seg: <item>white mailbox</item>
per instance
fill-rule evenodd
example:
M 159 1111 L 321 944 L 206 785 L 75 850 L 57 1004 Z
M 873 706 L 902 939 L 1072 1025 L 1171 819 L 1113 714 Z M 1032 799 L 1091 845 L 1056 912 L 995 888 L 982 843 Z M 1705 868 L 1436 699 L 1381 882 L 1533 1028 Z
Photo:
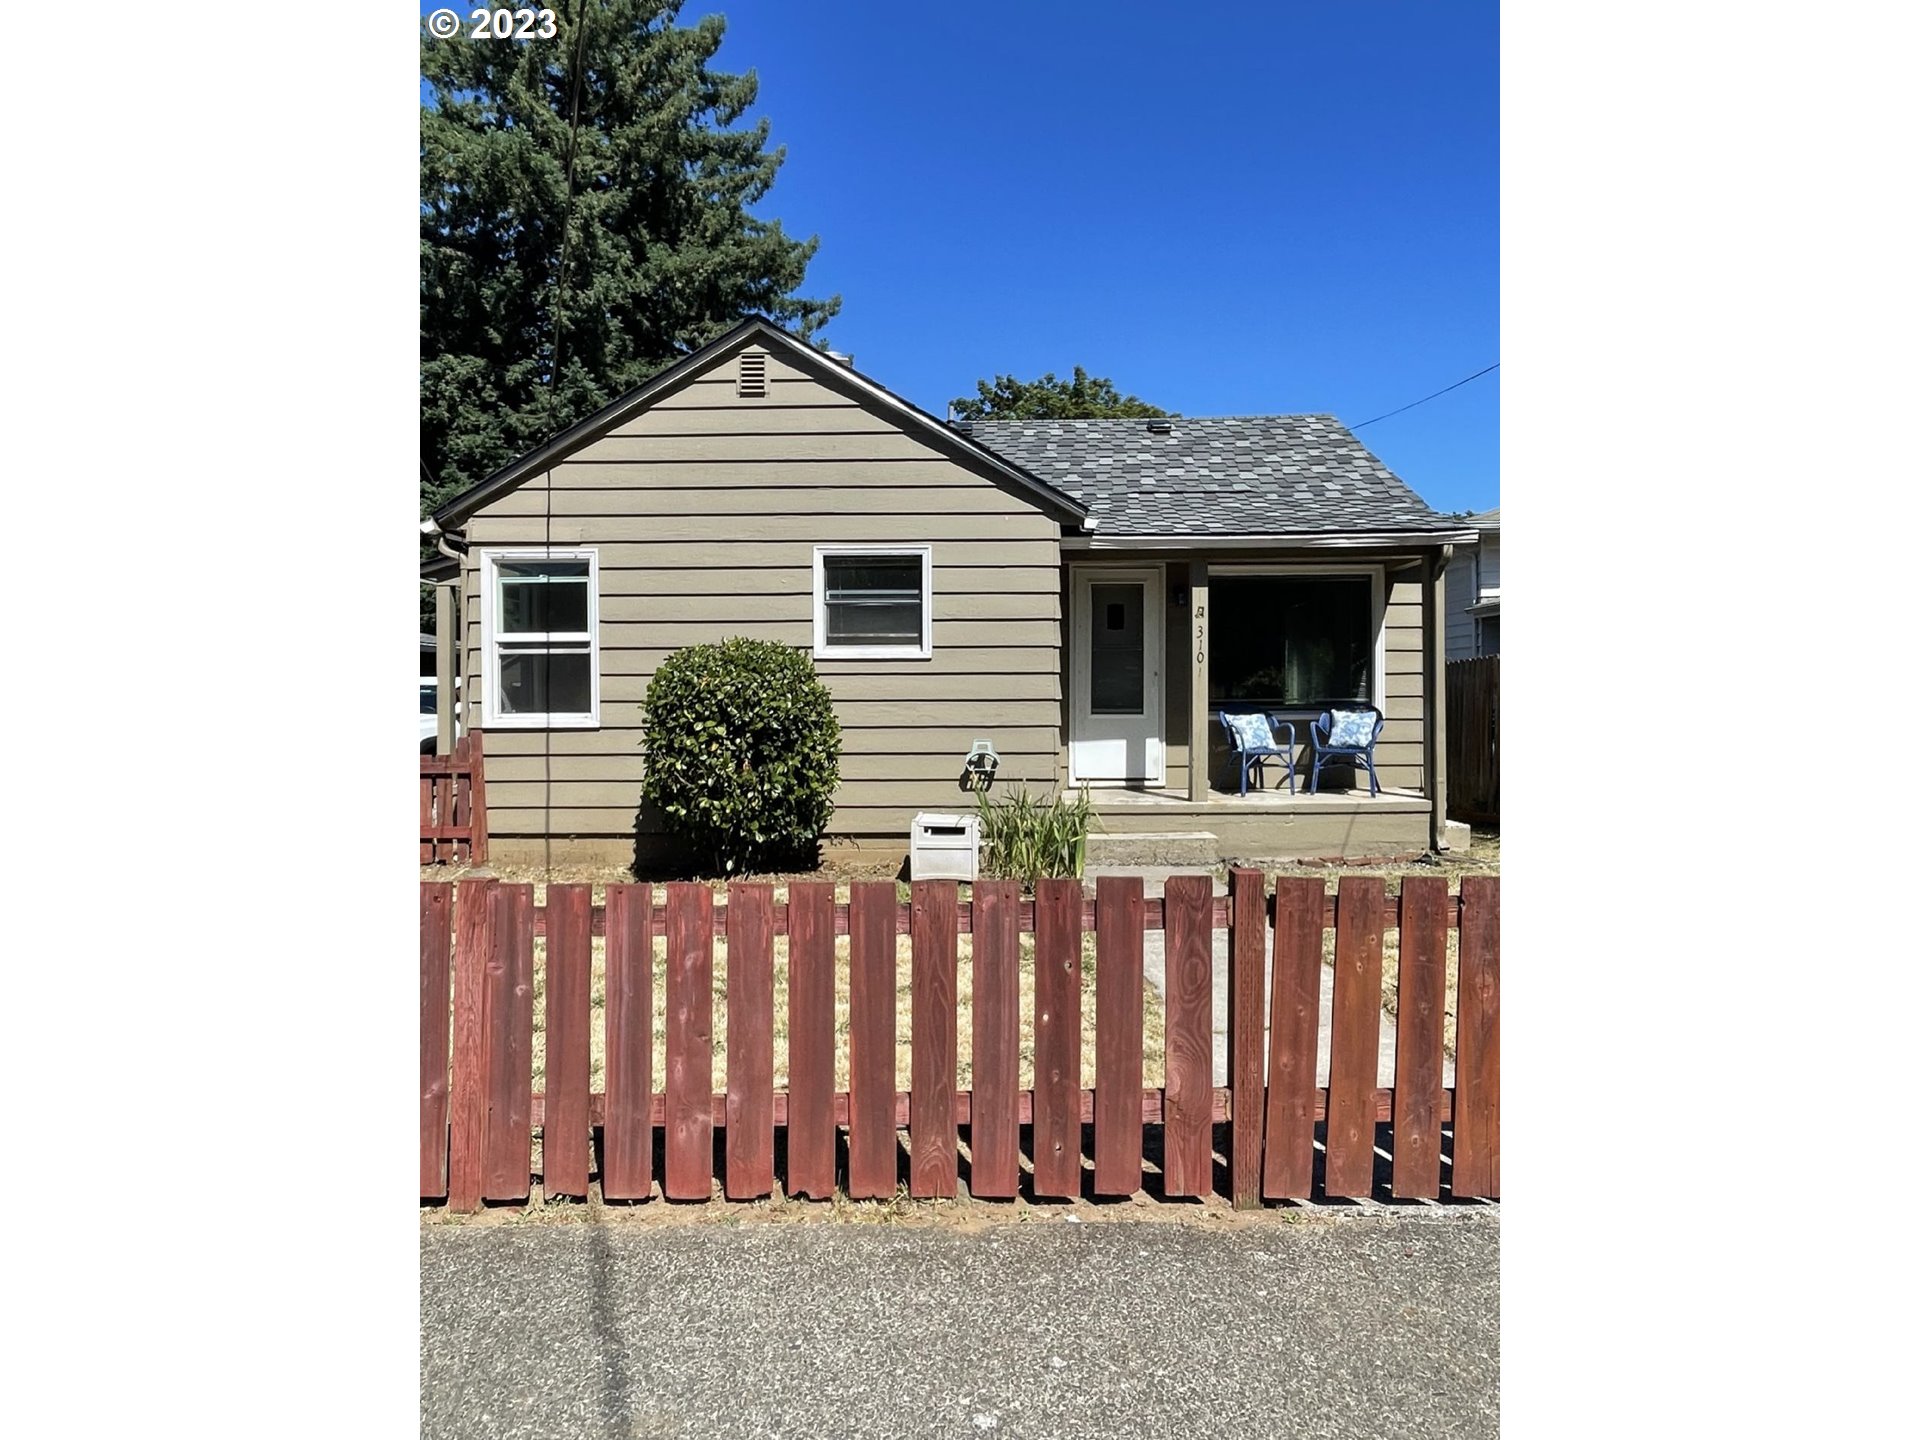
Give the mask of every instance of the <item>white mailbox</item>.
M 972 882 L 976 880 L 979 860 L 979 821 L 976 815 L 921 813 L 913 818 L 910 848 L 910 873 L 913 880 L 950 879 Z

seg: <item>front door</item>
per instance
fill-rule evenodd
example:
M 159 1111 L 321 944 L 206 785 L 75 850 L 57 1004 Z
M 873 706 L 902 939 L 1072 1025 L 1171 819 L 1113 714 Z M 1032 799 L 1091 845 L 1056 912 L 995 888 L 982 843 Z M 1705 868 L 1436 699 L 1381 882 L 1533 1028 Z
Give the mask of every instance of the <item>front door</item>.
M 1073 571 L 1072 724 L 1069 741 L 1069 774 L 1071 781 L 1165 784 L 1163 669 L 1163 578 L 1161 570 L 1076 566 Z

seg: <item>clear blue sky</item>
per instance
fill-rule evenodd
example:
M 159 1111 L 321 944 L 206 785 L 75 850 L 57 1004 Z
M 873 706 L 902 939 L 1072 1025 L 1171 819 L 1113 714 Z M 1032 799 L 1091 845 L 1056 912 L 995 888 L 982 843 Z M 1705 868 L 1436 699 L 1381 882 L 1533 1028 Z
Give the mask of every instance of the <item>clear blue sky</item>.
M 788 159 L 760 212 L 822 242 L 805 291 L 845 298 L 824 338 L 879 381 L 936 414 L 985 375 L 1086 369 L 1153 403 L 1188 414 L 1329 412 L 1353 425 L 1434 392 L 1498 360 L 1498 8 L 1487 0 L 1429 4 L 1337 1 L 1238 6 L 1040 3 L 945 6 L 779 0 L 690 0 L 682 21 L 717 8 L 730 21 L 718 66 L 759 72 L 760 105 Z M 1446 511 L 1498 504 L 1498 371 L 1407 413 L 1362 429 L 1360 437 L 1429 502 Z

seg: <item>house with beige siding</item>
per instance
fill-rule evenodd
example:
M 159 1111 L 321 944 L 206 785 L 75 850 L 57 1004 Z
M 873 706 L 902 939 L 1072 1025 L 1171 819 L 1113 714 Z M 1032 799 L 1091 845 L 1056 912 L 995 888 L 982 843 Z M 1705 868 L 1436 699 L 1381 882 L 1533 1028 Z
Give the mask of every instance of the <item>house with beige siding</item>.
M 843 359 L 751 318 L 442 507 L 428 523 L 446 560 L 426 572 L 438 583 L 443 654 L 460 649 L 461 711 L 440 728 L 483 732 L 491 847 L 498 858 L 623 861 L 669 841 L 640 807 L 645 689 L 658 664 L 680 646 L 742 635 L 790 644 L 812 655 L 843 726 L 843 757 L 829 844 L 903 853 L 914 814 L 970 808 L 959 782 L 969 747 L 986 738 L 1001 757 L 997 787 L 1089 785 L 1100 814 L 1093 850 L 1112 858 L 1212 859 L 1402 854 L 1445 846 L 1444 578 L 1452 547 L 1475 533 L 1437 514 L 1328 415 L 949 424 L 916 408 Z M 1307 794 L 1308 719 L 1335 702 L 1367 702 L 1384 712 L 1377 795 L 1343 771 Z M 1219 712 L 1260 708 L 1294 725 L 1302 781 L 1290 794 L 1282 778 L 1242 796 Z

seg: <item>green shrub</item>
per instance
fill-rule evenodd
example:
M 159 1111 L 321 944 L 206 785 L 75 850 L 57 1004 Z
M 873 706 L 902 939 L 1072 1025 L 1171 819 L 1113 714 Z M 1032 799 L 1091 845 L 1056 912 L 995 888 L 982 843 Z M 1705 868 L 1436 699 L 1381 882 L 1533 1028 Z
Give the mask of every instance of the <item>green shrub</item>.
M 1082 876 L 1084 869 L 1086 840 L 1094 818 L 1089 790 L 1084 785 L 1070 799 L 1057 794 L 1048 801 L 1035 800 L 1023 784 L 995 802 L 986 791 L 977 795 L 983 854 L 982 867 L 993 877 L 1019 879 L 1030 887 L 1038 878 Z
M 719 873 L 817 864 L 819 842 L 833 814 L 832 797 L 838 785 L 841 738 L 830 695 L 807 655 L 788 646 L 743 638 L 684 648 L 665 659 L 649 683 L 643 713 L 646 755 L 642 800 Z

